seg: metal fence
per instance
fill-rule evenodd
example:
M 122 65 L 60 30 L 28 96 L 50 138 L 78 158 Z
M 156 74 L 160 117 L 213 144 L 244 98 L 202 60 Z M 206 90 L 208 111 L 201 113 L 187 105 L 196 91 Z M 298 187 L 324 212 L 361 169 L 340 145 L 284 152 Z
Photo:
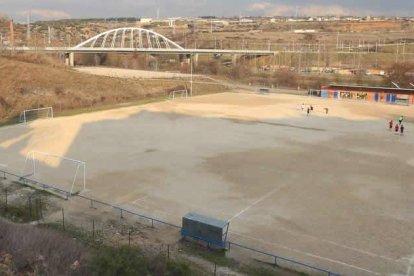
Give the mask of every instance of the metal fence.
M 104 206 L 117 211 L 119 218 L 125 218 L 125 215 L 131 215 L 146 221 L 154 228 L 156 223 L 172 228 L 181 232 L 182 227 L 166 221 L 130 210 L 124 207 L 118 206 L 93 198 L 78 194 L 71 194 L 70 192 L 62 190 L 47 184 L 8 172 L 0 169 L 0 176 L 6 177 L 9 176 L 16 178 L 21 183 L 39 190 L 50 192 L 66 200 L 73 198 L 78 198 L 88 203 L 90 208 L 94 208 L 98 205 Z M 270 263 L 281 266 L 281 262 L 288 264 L 291 269 L 311 271 L 330 276 L 339 276 L 340 274 L 321 268 L 304 263 L 288 258 L 253 248 L 242 244 L 227 240 L 224 248 L 229 251 L 233 248 L 239 248 L 248 252 L 257 254 L 270 259 Z M 30 211 L 30 217 L 32 213 L 32 209 L 36 210 L 38 219 L 42 218 L 42 203 L 41 199 L 36 199 L 32 204 L 32 199 L 28 199 Z M 199 237 L 195 239 L 214 246 L 214 243 Z M 62 225 L 65 229 L 65 214 L 62 208 Z M 7 207 L 7 199 L 8 193 L 6 189 L 5 195 L 6 209 Z M 95 223 L 93 220 L 93 231 L 95 234 Z

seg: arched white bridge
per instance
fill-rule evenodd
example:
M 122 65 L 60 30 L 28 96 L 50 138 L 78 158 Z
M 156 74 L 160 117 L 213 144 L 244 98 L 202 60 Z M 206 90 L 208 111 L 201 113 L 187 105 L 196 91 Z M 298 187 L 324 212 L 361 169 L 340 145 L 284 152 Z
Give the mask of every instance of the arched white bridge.
M 90 48 L 96 49 L 98 48 L 123 49 L 127 48 L 136 50 L 140 49 L 144 50 L 157 49 L 171 49 L 184 50 L 184 48 L 162 35 L 153 31 L 135 27 L 130 27 L 124 28 L 113 29 L 97 35 L 85 41 L 74 47 L 75 49 Z
M 10 47 L 5 50 L 11 50 L 32 52 L 36 51 L 54 53 L 136 53 L 159 54 L 185 54 L 189 55 L 196 54 L 225 54 L 234 55 L 257 56 L 275 55 L 279 52 L 268 50 L 254 50 L 246 49 L 242 50 L 208 49 L 188 49 L 184 48 L 175 42 L 160 34 L 150 30 L 136 27 L 128 27 L 124 28 L 113 29 L 99 34 L 85 41 L 74 47 L 47 47 L 43 48 L 33 47 Z

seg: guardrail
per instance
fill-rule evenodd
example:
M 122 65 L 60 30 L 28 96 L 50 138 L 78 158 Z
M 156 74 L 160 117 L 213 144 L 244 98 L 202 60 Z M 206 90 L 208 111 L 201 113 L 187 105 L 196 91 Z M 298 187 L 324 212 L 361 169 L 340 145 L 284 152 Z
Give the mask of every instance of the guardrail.
M 4 170 L 0 170 L 0 171 L 4 176 L 5 179 L 7 175 L 12 176 L 18 179 L 18 181 L 24 183 L 25 185 L 30 186 L 34 188 L 39 188 L 43 190 L 47 190 L 52 193 L 67 200 L 68 200 L 71 195 L 70 192 L 57 188 L 51 185 L 46 184 L 32 179 L 30 179 L 26 176 L 21 176 Z
M 33 188 L 39 187 L 43 190 L 49 189 L 50 190 L 65 195 L 64 199 L 68 199 L 71 197 L 77 197 L 85 200 L 90 202 L 90 207 L 94 209 L 94 204 L 97 203 L 114 209 L 120 211 L 120 217 L 123 218 L 124 213 L 130 214 L 137 217 L 145 219 L 151 222 L 152 227 L 154 227 L 154 222 L 156 222 L 173 228 L 182 231 L 182 227 L 163 220 L 142 214 L 132 211 L 120 206 L 113 205 L 109 203 L 78 194 L 71 194 L 71 193 L 41 182 L 27 178 L 27 176 L 20 176 L 0 169 L 0 174 L 7 175 L 15 177 L 20 181 L 27 185 L 32 184 Z M 331 276 L 340 276 L 340 274 L 324 269 L 304 263 L 256 249 L 240 244 L 230 241 L 226 241 L 225 249 L 230 251 L 232 247 L 238 247 L 242 249 L 256 253 L 273 258 L 275 265 L 278 265 L 278 260 L 282 260 L 288 263 L 304 268 L 308 269 Z M 206 240 L 200 237 L 191 237 L 209 244 L 214 244 L 214 242 Z
M 228 250 L 230 250 L 231 246 L 235 246 L 243 249 L 257 253 L 271 257 L 274 259 L 274 265 L 278 265 L 277 261 L 280 260 L 286 261 L 286 262 L 297 265 L 302 267 L 326 274 L 329 276 L 340 276 L 340 274 L 332 272 L 331 271 L 320 268 L 300 262 L 287 258 L 276 255 L 258 250 L 253 248 L 236 243 L 228 241 L 229 246 Z

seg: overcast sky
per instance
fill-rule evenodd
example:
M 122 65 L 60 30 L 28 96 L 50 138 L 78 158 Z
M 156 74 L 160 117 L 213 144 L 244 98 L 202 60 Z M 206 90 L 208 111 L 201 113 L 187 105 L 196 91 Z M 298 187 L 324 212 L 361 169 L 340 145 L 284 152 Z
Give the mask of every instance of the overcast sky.
M 158 8 L 161 18 L 181 16 L 194 17 L 204 15 L 226 16 L 267 15 L 282 15 L 287 16 L 296 14 L 305 15 L 377 15 L 414 16 L 414 0 L 288 0 L 255 0 L 131 0 L 0 0 L 0 14 L 8 15 L 21 22 L 25 18 L 25 14 L 30 10 L 34 20 L 45 19 L 78 18 L 105 17 L 156 17 Z

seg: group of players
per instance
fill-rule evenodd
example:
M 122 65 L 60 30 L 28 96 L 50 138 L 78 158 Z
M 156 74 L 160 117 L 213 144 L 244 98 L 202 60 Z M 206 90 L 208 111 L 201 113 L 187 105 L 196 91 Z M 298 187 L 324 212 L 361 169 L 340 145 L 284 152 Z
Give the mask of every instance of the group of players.
M 392 131 L 394 127 L 394 131 L 397 136 L 398 134 L 402 136 L 404 133 L 405 128 L 403 124 L 404 117 L 402 116 L 400 116 L 397 124 L 397 121 L 394 126 L 394 121 L 391 119 L 389 122 L 389 131 Z

